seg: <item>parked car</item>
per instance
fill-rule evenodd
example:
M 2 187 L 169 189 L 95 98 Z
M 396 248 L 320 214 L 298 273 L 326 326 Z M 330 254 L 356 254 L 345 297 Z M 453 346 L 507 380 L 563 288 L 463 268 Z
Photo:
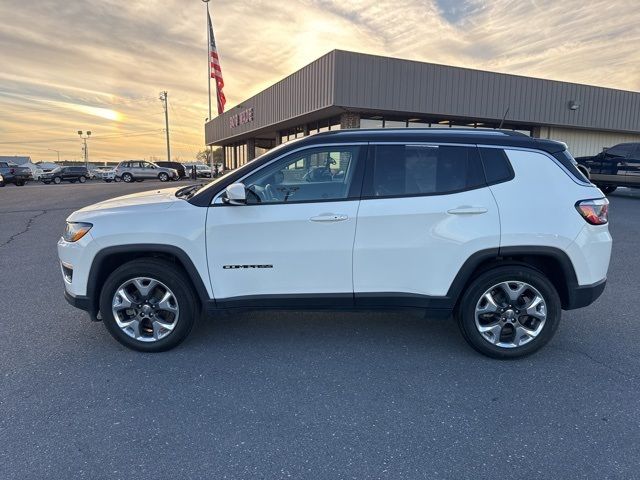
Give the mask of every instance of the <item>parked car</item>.
M 22 186 L 26 184 L 31 178 L 31 169 L 24 167 L 20 167 L 14 164 L 6 162 L 0 162 L 0 173 L 3 177 L 3 184 L 12 183 L 17 186 Z
M 212 173 L 211 168 L 207 165 L 203 164 L 194 163 L 190 164 L 185 164 L 186 176 L 191 177 L 192 173 L 192 169 L 195 165 L 196 171 L 196 178 L 212 178 Z
M 158 179 L 163 182 L 179 178 L 178 177 L 178 173 L 175 169 L 162 167 L 150 162 L 142 161 L 123 161 L 116 168 L 115 176 L 127 183 L 135 181 L 139 181 L 140 182 L 146 179 Z
M 31 176 L 30 180 L 38 181 L 40 177 L 44 172 L 38 165 L 31 163 L 28 163 L 20 165 L 21 168 L 25 168 L 29 170 L 30 172 L 30 176 Z
M 160 167 L 168 168 L 176 170 L 178 177 L 173 179 L 176 180 L 187 177 L 187 172 L 186 174 L 185 166 L 181 162 L 159 161 L 154 164 Z
M 196 185 L 128 195 L 71 213 L 58 246 L 67 300 L 97 319 L 98 313 L 111 335 L 124 345 L 142 351 L 159 351 L 174 347 L 188 335 L 199 312 L 253 308 L 334 309 L 418 308 L 433 315 L 455 316 L 466 341 L 479 352 L 497 358 L 519 357 L 536 351 L 551 339 L 559 324 L 562 311 L 590 305 L 604 291 L 612 244 L 608 229 L 608 202 L 601 191 L 583 177 L 564 144 L 507 131 L 393 129 L 385 130 L 344 130 L 323 133 L 286 143 L 203 187 Z M 308 174 L 323 168 L 324 174 Z
M 48 173 L 43 173 L 40 177 L 40 181 L 46 184 L 59 184 L 64 181 L 72 183 L 78 182 L 81 183 L 85 183 L 88 178 L 88 172 L 86 167 L 82 166 L 65 166 L 63 167 L 59 167 Z
M 596 184 L 606 194 L 612 193 L 617 187 L 622 186 L 636 188 L 640 188 L 640 143 L 622 143 L 606 149 L 596 155 L 592 156 L 578 157 L 577 162 L 589 170 L 589 176 L 592 182 Z
M 102 167 L 97 167 L 92 171 L 95 179 L 103 180 L 108 183 L 115 180 L 115 167 L 111 166 L 100 166 Z

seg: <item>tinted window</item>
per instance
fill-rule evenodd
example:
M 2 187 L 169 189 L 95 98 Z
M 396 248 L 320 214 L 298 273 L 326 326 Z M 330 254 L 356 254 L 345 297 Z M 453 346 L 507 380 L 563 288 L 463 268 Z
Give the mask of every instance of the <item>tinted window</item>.
M 249 176 L 243 182 L 248 189 L 247 199 L 248 203 L 279 203 L 286 202 L 335 200 L 348 198 L 351 185 L 355 172 L 356 161 L 361 148 L 357 146 L 344 145 L 340 146 L 313 148 L 290 154 Z
M 629 155 L 633 149 L 633 144 L 620 144 L 606 150 L 606 154 L 612 156 L 616 156 L 625 157 Z
M 381 145 L 375 147 L 373 166 L 368 195 L 377 197 L 406 195 L 441 194 L 475 188 L 485 184 L 482 168 L 476 147 L 450 146 L 413 145 Z
M 487 183 L 492 184 L 498 183 L 509 180 L 514 176 L 510 163 L 504 150 L 495 148 L 479 148 Z
M 562 151 L 554 153 L 553 155 L 570 173 L 576 179 L 582 182 L 590 183 L 589 181 L 577 167 L 577 162 L 567 150 Z

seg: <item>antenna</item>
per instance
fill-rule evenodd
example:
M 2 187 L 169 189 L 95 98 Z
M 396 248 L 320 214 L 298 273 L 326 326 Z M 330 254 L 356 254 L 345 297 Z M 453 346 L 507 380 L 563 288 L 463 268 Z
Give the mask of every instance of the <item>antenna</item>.
M 508 105 L 501 120 L 500 124 L 498 128 L 501 129 L 502 129 L 503 125 L 510 108 Z

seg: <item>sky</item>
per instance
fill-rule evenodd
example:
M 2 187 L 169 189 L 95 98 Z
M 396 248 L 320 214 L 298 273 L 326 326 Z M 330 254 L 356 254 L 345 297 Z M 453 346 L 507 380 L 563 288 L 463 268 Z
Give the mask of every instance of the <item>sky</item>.
M 62 159 L 81 159 L 80 129 L 93 131 L 89 143 L 89 159 L 109 161 L 134 158 L 166 159 L 163 110 L 158 92 L 168 91 L 172 156 L 187 162 L 204 146 L 203 124 L 208 115 L 206 21 L 202 0 L 0 0 L 0 155 L 29 155 L 36 161 Z M 276 1 L 259 0 L 209 1 L 226 88 L 227 110 L 334 48 L 479 69 L 640 91 L 640 7 L 637 0 L 530 0 L 460 1 L 438 0 L 298 0 Z

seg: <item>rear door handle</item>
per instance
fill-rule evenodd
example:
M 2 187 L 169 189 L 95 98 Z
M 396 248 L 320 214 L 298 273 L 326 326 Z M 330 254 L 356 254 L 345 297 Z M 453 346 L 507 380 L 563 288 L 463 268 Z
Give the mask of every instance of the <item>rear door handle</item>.
M 311 217 L 310 220 L 314 222 L 336 222 L 343 221 L 348 219 L 348 215 L 340 214 L 326 213 L 317 216 Z
M 448 213 L 451 214 L 465 215 L 482 214 L 487 213 L 487 208 L 483 207 L 461 206 L 456 208 L 448 210 Z

